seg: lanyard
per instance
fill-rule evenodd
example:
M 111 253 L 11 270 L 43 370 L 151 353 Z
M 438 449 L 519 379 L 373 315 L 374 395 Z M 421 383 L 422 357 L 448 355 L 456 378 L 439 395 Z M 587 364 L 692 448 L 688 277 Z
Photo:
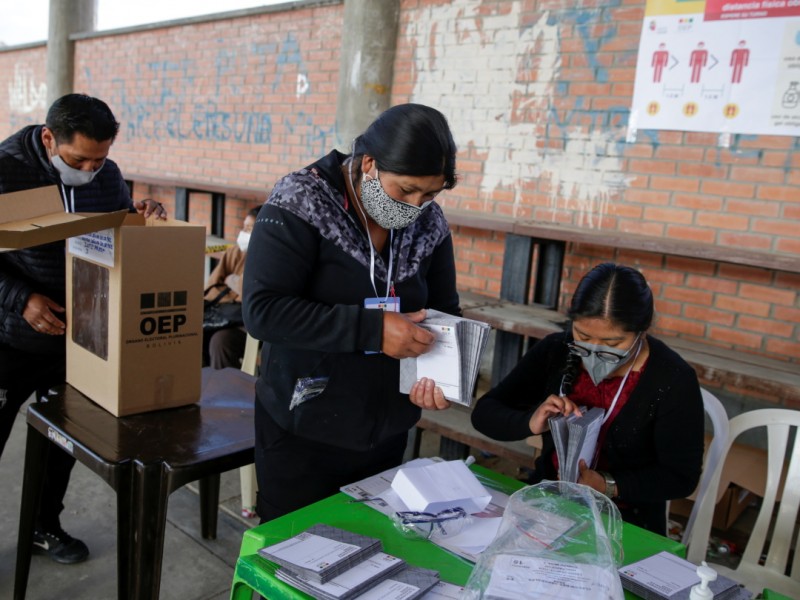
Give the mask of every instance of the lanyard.
M 394 230 L 390 230 L 390 235 L 389 262 L 387 274 L 386 293 L 383 299 L 388 299 L 392 290 L 393 255 L 393 234 Z M 379 297 L 377 291 L 374 272 L 375 266 L 375 250 L 371 240 L 368 226 L 367 228 L 367 236 L 369 241 L 370 251 L 370 278 L 372 285 L 376 297 Z
M 367 215 L 362 207 L 360 202 L 355 202 L 365 220 L 365 227 L 369 244 L 370 252 L 370 279 L 376 298 L 380 298 L 378 294 L 375 282 L 375 250 L 369 230 Z M 390 229 L 389 254 L 389 263 L 387 273 L 386 292 L 383 298 L 386 299 L 393 294 L 392 287 L 393 260 L 394 256 L 393 241 L 394 229 Z M 350 185 L 354 195 L 356 194 L 352 174 L 352 156 L 349 160 L 349 166 L 348 170 Z
M 630 373 L 631 372 L 640 352 L 642 345 L 641 340 L 631 363 L 631 364 L 622 380 L 617 392 L 612 401 L 612 402 L 603 419 L 602 424 L 605 424 L 611 416 L 619 398 Z
M 69 196 L 67 193 L 65 185 L 62 182 L 61 187 L 63 193 L 65 208 L 65 212 L 70 213 L 75 213 L 75 204 L 74 187 L 71 187 Z

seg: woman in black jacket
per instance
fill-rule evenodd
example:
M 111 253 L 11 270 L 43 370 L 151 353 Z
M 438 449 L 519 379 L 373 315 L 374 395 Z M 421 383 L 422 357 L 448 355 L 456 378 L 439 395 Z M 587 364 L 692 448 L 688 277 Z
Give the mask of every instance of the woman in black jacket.
M 652 292 L 641 273 L 629 267 L 606 263 L 596 266 L 578 283 L 568 315 L 572 325 L 566 332 L 549 335 L 535 345 L 505 379 L 481 398 L 472 412 L 472 424 L 483 433 L 498 440 L 517 440 L 544 433 L 543 454 L 538 458 L 531 483 L 558 478 L 558 466 L 547 418 L 560 414 L 569 415 L 578 412 L 580 407 L 602 406 L 606 414 L 598 442 L 596 465 L 581 463 L 579 482 L 609 496 L 619 507 L 624 520 L 663 535 L 666 531 L 666 500 L 689 496 L 698 482 L 702 467 L 704 418 L 702 400 L 695 372 L 679 355 L 648 334 L 654 315 Z
M 452 240 L 444 215 L 434 199 L 440 191 L 454 187 L 456 147 L 445 117 L 432 107 L 406 103 L 386 110 L 355 140 L 351 156 L 334 151 L 318 161 L 281 179 L 274 187 L 253 228 L 244 271 L 243 315 L 248 333 L 264 342 L 257 390 L 255 460 L 258 484 L 257 512 L 264 522 L 337 492 L 341 486 L 401 464 L 409 430 L 420 419 L 420 408 L 446 408 L 448 403 L 430 379 L 418 382 L 409 395 L 399 393 L 399 358 L 417 356 L 433 348 L 434 334 L 418 325 L 428 308 L 459 314 Z

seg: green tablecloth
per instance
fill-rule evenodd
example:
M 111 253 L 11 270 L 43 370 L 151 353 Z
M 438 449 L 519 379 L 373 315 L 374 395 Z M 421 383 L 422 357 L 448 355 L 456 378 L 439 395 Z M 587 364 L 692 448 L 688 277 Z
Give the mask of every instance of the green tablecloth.
M 244 535 L 234 581 L 243 580 L 267 598 L 310 598 L 278 580 L 274 577 L 275 566 L 257 555 L 259 549 L 288 539 L 318 522 L 382 539 L 384 552 L 403 558 L 411 564 L 437 570 L 442 580 L 459 585 L 465 584 L 473 568 L 473 564 L 427 541 L 407 539 L 397 532 L 391 520 L 381 513 L 363 504 L 350 504 L 350 496 L 341 493 L 249 530 Z M 624 522 L 623 527 L 623 563 L 628 564 L 664 550 L 682 557 L 686 555 L 686 548 L 680 543 Z M 523 483 L 473 464 L 472 469 L 484 484 L 510 494 L 522 487 Z M 625 592 L 627 598 L 637 598 L 632 594 Z

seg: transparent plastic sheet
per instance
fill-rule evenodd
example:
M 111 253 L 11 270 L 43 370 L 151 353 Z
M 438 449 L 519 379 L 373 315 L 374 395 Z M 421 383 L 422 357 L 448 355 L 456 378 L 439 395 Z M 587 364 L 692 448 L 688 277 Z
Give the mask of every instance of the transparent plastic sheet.
M 617 570 L 622 561 L 622 519 L 618 509 L 607 497 L 586 486 L 574 483 L 545 481 L 539 484 L 523 488 L 510 496 L 497 536 L 488 548 L 482 553 L 471 574 L 465 589 L 465 598 L 489 600 L 535 598 L 582 600 L 623 599 L 623 591 Z

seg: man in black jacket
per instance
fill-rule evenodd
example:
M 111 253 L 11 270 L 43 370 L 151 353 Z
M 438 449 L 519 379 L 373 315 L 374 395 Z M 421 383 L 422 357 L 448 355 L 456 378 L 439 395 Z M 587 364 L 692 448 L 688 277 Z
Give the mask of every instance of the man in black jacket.
M 151 200 L 134 202 L 118 167 L 106 157 L 120 127 L 109 107 L 101 100 L 80 94 L 69 94 L 55 101 L 49 110 L 44 125 L 26 127 L 0 143 L 0 194 L 53 185 L 58 185 L 66 212 L 107 212 L 123 209 L 164 218 L 166 213 L 160 204 Z M 9 436 L 16 414 L 33 392 L 39 400 L 50 388 L 65 381 L 65 247 L 62 241 L 0 254 L 0 454 Z M 54 446 L 49 460 L 34 538 L 34 551 L 47 553 L 53 560 L 67 565 L 88 558 L 88 549 L 82 541 L 73 538 L 62 529 L 59 518 L 74 458 Z

